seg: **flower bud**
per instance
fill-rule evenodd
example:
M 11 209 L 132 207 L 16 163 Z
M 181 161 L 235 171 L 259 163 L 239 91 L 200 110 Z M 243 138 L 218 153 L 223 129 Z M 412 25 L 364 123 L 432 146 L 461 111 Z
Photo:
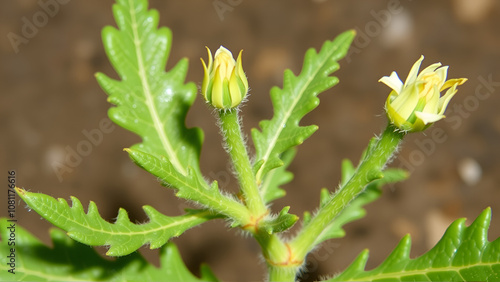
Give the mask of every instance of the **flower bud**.
M 241 55 L 243 51 L 240 51 L 237 61 L 235 61 L 231 52 L 222 46 L 216 51 L 216 52 L 213 60 L 209 47 L 207 49 L 209 58 L 208 67 L 201 58 L 204 70 L 204 77 L 201 89 L 202 94 L 207 102 L 219 109 L 230 109 L 239 105 L 247 94 L 248 90 L 248 82 L 242 67 Z
M 396 127 L 405 132 L 414 132 L 423 131 L 435 122 L 444 118 L 444 112 L 448 104 L 457 91 L 456 87 L 466 82 L 467 78 L 452 79 L 446 80 L 447 74 L 448 66 L 441 67 L 441 63 L 436 63 L 429 66 L 419 73 L 418 72 L 424 58 L 422 55 L 412 67 L 404 84 L 399 78 L 396 72 L 392 72 L 391 76 L 384 76 L 379 81 L 389 86 L 392 90 L 386 101 L 385 107 L 388 118 Z M 441 98 L 441 92 L 447 89 L 446 93 Z

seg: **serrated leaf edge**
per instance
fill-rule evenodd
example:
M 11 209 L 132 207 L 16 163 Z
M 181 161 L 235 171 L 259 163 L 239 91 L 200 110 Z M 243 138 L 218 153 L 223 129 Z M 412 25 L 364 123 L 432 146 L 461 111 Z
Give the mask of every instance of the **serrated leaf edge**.
M 148 76 L 145 71 L 144 60 L 141 50 L 142 50 L 141 46 L 142 42 L 139 35 L 137 18 L 135 9 L 130 9 L 129 11 L 133 22 L 131 23 L 134 40 L 135 50 L 139 68 L 137 71 L 141 81 L 143 91 L 146 98 L 145 102 L 148 108 L 156 130 L 164 148 L 167 153 L 169 160 L 178 172 L 186 176 L 187 170 L 183 166 L 177 157 L 173 148 L 169 141 L 165 131 L 160 117 L 156 109 L 153 95 L 150 89 L 150 84 L 148 80 Z M 129 0 L 129 6 L 133 7 L 132 1 Z
M 426 274 L 434 272 L 440 272 L 453 271 L 462 277 L 463 281 L 467 281 L 460 272 L 466 269 L 479 266 L 485 266 L 500 265 L 500 261 L 492 262 L 480 262 L 468 265 L 456 266 L 451 265 L 449 266 L 429 267 L 416 270 L 404 270 L 386 273 L 376 273 L 371 276 L 361 276 L 367 272 L 378 271 L 383 271 L 384 268 L 389 267 L 392 261 L 403 261 L 404 263 L 403 267 L 406 267 L 409 263 L 423 258 L 440 246 L 444 240 L 449 240 L 450 233 L 456 228 L 460 237 L 470 230 L 478 225 L 483 225 L 480 230 L 487 238 L 487 231 L 489 227 L 489 222 L 491 218 L 491 209 L 487 208 L 482 212 L 470 226 L 466 227 L 465 224 L 466 218 L 461 218 L 456 220 L 450 225 L 445 233 L 438 243 L 430 250 L 421 256 L 413 259 L 410 258 L 411 242 L 411 238 L 409 234 L 403 237 L 390 255 L 377 267 L 371 270 L 365 270 L 369 255 L 369 251 L 366 249 L 361 252 L 347 269 L 342 273 L 337 275 L 333 278 L 325 281 L 337 281 L 337 277 L 347 278 L 351 281 L 366 281 L 381 280 L 391 278 L 399 279 L 403 277 L 410 276 L 420 275 L 428 277 L 431 282 L 433 280 Z M 485 250 L 490 245 L 500 240 L 499 238 L 491 242 L 484 238 L 485 241 L 482 247 L 481 252 Z M 349 277 L 348 273 L 352 273 L 354 277 Z
M 256 177 L 258 184 L 263 177 L 263 170 L 273 151 L 277 143 L 277 141 L 286 123 L 285 121 L 289 119 L 297 104 L 303 96 L 305 91 L 310 85 L 311 81 L 315 79 L 317 74 L 322 70 L 322 67 L 316 67 L 313 71 L 309 63 L 314 55 L 318 55 L 314 49 L 311 48 L 306 51 L 303 68 L 298 77 L 305 73 L 313 72 L 313 74 L 309 76 L 298 92 L 300 93 L 292 103 L 292 106 L 288 109 L 284 111 L 284 115 L 281 116 L 279 124 L 281 124 L 274 133 L 267 145 L 267 148 L 263 155 L 259 160 L 264 160 L 264 162 L 259 168 L 256 173 Z M 290 85 L 292 79 L 296 78 L 291 70 L 287 69 L 284 73 L 283 89 L 274 86 L 271 90 L 271 95 L 276 95 L 277 91 L 283 90 L 287 88 L 292 88 Z M 333 55 L 344 45 L 340 42 L 337 48 L 332 48 L 330 55 L 326 56 L 324 60 L 318 65 L 323 66 L 327 61 L 331 60 Z M 306 126 L 301 130 L 309 129 L 308 137 L 319 128 L 315 125 L 311 125 L 310 126 Z M 318 91 L 313 89 L 312 91 L 316 92 L 313 99 L 313 108 L 319 104 L 319 100 L 316 96 Z M 325 78 L 331 80 L 336 78 L 327 76 L 335 70 L 328 69 Z M 302 137 L 297 140 L 298 145 L 304 141 Z M 353 39 L 345 36 L 341 38 L 347 41 Z M 343 35 L 350 33 L 354 36 L 354 31 L 348 31 Z M 332 80 L 328 88 L 335 84 Z M 267 120 L 262 122 L 269 122 L 274 119 L 275 115 L 271 120 Z M 333 41 L 326 41 L 333 44 L 335 40 Z M 255 129 L 253 130 L 259 132 L 259 134 L 263 133 Z M 335 39 L 339 39 L 341 35 L 340 35 Z
M 99 213 L 96 204 L 91 200 L 89 204 L 87 213 L 85 213 L 83 206 L 78 198 L 71 196 L 72 205 L 70 206 L 66 200 L 61 198 L 57 199 L 51 197 L 44 194 L 38 194 L 57 202 L 65 210 L 69 213 L 63 220 L 71 222 L 72 228 L 65 228 L 66 224 L 63 225 L 57 222 L 57 219 L 51 219 L 46 212 L 54 209 L 50 206 L 46 205 L 43 200 L 38 200 L 36 207 L 28 197 L 33 194 L 36 198 L 36 193 L 28 192 L 20 188 L 16 188 L 17 192 L 23 200 L 43 217 L 58 227 L 67 231 L 68 236 L 77 241 L 89 245 L 97 246 L 101 245 L 110 247 L 106 254 L 110 256 L 123 256 L 131 253 L 144 245 L 149 244 L 151 249 L 158 248 L 164 245 L 173 237 L 178 236 L 188 229 L 202 223 L 210 218 L 217 217 L 211 212 L 206 210 L 195 213 L 172 217 L 165 216 L 150 206 L 144 206 L 143 209 L 150 221 L 144 224 L 133 224 L 130 220 L 127 213 L 124 209 L 120 208 L 116 221 L 111 223 L 103 219 Z M 143 235 L 142 240 L 137 240 L 137 243 L 131 243 L 125 248 L 116 245 L 108 240 L 102 244 L 94 244 L 88 240 L 93 237 L 78 231 L 74 231 L 75 228 L 82 228 L 100 234 L 106 234 L 110 236 L 138 236 Z M 100 226 L 108 225 L 109 229 L 114 229 L 115 225 L 121 228 L 127 228 L 130 226 L 146 228 L 151 228 L 143 231 L 134 231 L 126 232 L 120 231 L 114 232 L 103 229 L 97 229 L 93 224 L 96 220 Z M 172 234 L 172 237 L 154 238 L 146 238 L 145 234 L 153 234 L 160 231 Z M 155 222 L 158 216 L 162 216 L 169 220 L 181 219 L 177 221 L 165 225 Z M 74 220 L 74 212 L 86 218 L 84 223 Z M 188 228 L 181 230 L 175 230 L 178 226 L 186 223 L 190 223 Z M 58 217 L 64 217 L 61 213 Z M 96 218 L 88 221 L 91 217 Z M 159 225 L 159 227 L 152 227 L 155 225 Z M 166 231 L 170 229 L 175 231 Z

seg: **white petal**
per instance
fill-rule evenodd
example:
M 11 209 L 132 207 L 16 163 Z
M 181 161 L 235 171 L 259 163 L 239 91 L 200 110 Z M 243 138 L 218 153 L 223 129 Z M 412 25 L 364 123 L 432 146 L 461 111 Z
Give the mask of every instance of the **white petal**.
M 216 57 L 221 53 L 226 53 L 229 57 L 233 58 L 233 56 L 230 50 L 229 50 L 223 46 L 221 45 L 218 50 L 216 50 L 214 57 Z
M 447 66 L 443 66 L 445 67 L 440 67 L 440 68 L 436 70 L 436 73 L 440 78 L 441 79 L 443 86 L 446 81 L 448 68 L 450 68 Z M 441 84 L 440 89 L 442 86 Z
M 438 108 L 439 110 L 439 114 L 443 114 L 447 107 L 449 102 L 450 102 L 453 97 L 457 92 L 457 84 L 456 84 L 449 88 L 444 96 L 439 99 L 439 104 Z
M 432 113 L 438 113 L 439 111 L 439 101 L 440 97 L 439 86 L 434 84 L 433 88 L 426 97 L 426 103 L 424 108 L 421 112 Z
M 403 83 L 402 82 L 398 76 L 396 72 L 392 72 L 390 76 L 385 76 L 380 79 L 379 82 L 381 82 L 385 84 L 395 91 L 398 94 L 400 94 L 403 87 Z
M 442 119 L 446 117 L 445 116 L 441 114 L 437 114 L 421 112 L 415 112 L 415 115 L 425 124 L 433 123 Z
M 417 77 L 418 71 L 424 58 L 424 57 L 422 54 L 421 57 L 416 61 L 412 67 L 404 84 L 404 85 L 408 85 L 411 82 L 415 81 Z
M 420 77 L 428 73 L 435 72 L 437 68 L 438 68 L 443 64 L 439 63 L 435 63 L 431 65 L 422 70 L 419 74 L 418 77 Z

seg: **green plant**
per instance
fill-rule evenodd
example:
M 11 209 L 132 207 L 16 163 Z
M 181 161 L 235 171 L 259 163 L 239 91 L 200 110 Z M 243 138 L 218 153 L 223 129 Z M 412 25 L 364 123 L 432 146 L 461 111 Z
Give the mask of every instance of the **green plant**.
M 239 105 L 248 90 L 248 83 L 242 70 L 241 53 L 236 62 L 228 50 L 222 49 L 212 58 L 210 51 L 208 66 L 203 62 L 205 73 L 202 89 L 203 96 L 217 111 L 222 135 L 240 186 L 240 194 L 232 195 L 220 190 L 216 181 L 208 183 L 200 171 L 199 160 L 203 137 L 201 129 L 185 127 L 185 117 L 197 94 L 195 83 L 184 83 L 188 64 L 186 59 L 181 60 L 169 72 L 164 72 L 171 45 L 171 34 L 168 28 L 157 28 L 159 17 L 157 11 L 147 9 L 147 0 L 118 0 L 113 9 L 118 28 L 106 27 L 103 31 L 103 39 L 107 54 L 121 80 L 114 80 L 101 73 L 95 76 L 109 96 L 108 100 L 116 106 L 110 109 L 109 116 L 115 123 L 141 136 L 142 142 L 125 149 L 135 163 L 161 180 L 164 185 L 175 190 L 177 197 L 197 203 L 201 208 L 186 211 L 184 215 L 172 217 L 164 215 L 149 206 L 143 207 L 150 220 L 145 224 L 132 224 L 125 210 L 120 209 L 114 224 L 102 219 L 95 204 L 91 201 L 87 213 L 78 199 L 73 197 L 71 207 L 66 201 L 16 188 L 18 195 L 37 213 L 66 232 L 70 239 L 60 230 L 51 231 L 54 248 L 47 247 L 22 228 L 17 229 L 17 253 L 23 260 L 18 262 L 15 279 L 23 280 L 136 280 L 192 281 L 198 279 L 186 269 L 176 248 L 168 239 L 181 235 L 186 230 L 212 219 L 222 219 L 250 234 L 260 244 L 270 281 L 293 281 L 305 263 L 307 254 L 324 241 L 345 236 L 343 225 L 365 216 L 363 206 L 379 197 L 382 185 L 403 180 L 408 176 L 405 171 L 387 168 L 402 140 L 409 132 L 421 131 L 440 119 L 456 89 L 465 79 L 446 80 L 446 69 L 434 64 L 418 73 L 422 58 L 414 65 L 406 82 L 402 83 L 395 73 L 380 80 L 393 89 L 386 103 L 389 121 L 381 136 L 371 139 L 356 168 L 348 159 L 342 162 L 342 181 L 336 191 L 322 190 L 318 212 L 303 214 L 301 226 L 296 234 L 288 237 L 281 235 L 298 221 L 299 217 L 289 213 L 289 206 L 274 214 L 269 207 L 270 202 L 286 195 L 281 186 L 291 180 L 291 173 L 286 170 L 295 155 L 295 148 L 318 129 L 315 125 L 299 126 L 303 117 L 319 105 L 317 95 L 337 84 L 338 79 L 330 75 L 339 68 L 338 61 L 344 57 L 355 35 L 353 31 L 344 32 L 332 41 L 326 41 L 318 53 L 313 48 L 307 51 L 301 72 L 297 77 L 289 70 L 285 71 L 283 88 L 273 87 L 270 92 L 275 114 L 272 119 L 263 121 L 251 132 L 256 156 L 249 156 L 240 126 Z M 500 239 L 488 243 L 487 234 L 491 213 L 487 208 L 468 228 L 462 218 L 453 223 L 440 241 L 431 251 L 416 259 L 409 259 L 410 237 L 406 236 L 381 266 L 369 271 L 363 270 L 369 253 L 363 251 L 351 266 L 329 281 L 360 280 L 414 281 L 443 280 L 500 280 Z M 149 264 L 135 251 L 143 245 L 161 249 L 161 268 Z M 113 261 L 106 260 L 81 243 L 92 246 L 109 246 L 107 255 L 120 257 Z M 202 266 L 201 280 L 217 281 L 216 277 L 206 266 Z M 3 241 L 9 237 L 9 222 L 5 218 L 0 223 Z M 12 279 L 8 264 L 2 262 L 1 279 Z M 1 246 L 2 260 L 10 252 L 8 244 Z

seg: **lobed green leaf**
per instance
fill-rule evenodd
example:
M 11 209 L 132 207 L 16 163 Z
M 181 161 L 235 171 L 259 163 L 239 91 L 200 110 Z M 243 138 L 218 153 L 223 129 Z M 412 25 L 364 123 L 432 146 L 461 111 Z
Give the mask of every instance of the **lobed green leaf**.
M 65 230 L 70 237 L 79 242 L 92 246 L 110 246 L 106 254 L 110 256 L 122 256 L 130 254 L 146 244 L 152 249 L 158 248 L 164 245 L 173 237 L 177 237 L 185 231 L 217 216 L 208 210 L 190 210 L 184 215 L 172 217 L 165 216 L 150 206 L 142 207 L 150 220 L 144 224 L 134 224 L 130 221 L 127 213 L 124 209 L 120 209 L 115 223 L 107 222 L 100 216 L 96 204 L 91 201 L 86 214 L 80 201 L 73 196 L 71 208 L 63 198 L 55 199 L 45 194 L 28 192 L 20 188 L 16 188 L 19 195 L 30 207 L 44 218 L 56 226 Z
M 338 83 L 338 78 L 329 76 L 339 68 L 337 61 L 344 57 L 356 33 L 351 30 L 341 34 L 332 41 L 326 41 L 318 54 L 312 47 L 306 53 L 303 66 L 300 76 L 295 76 L 289 69 L 284 72 L 283 90 L 275 86 L 271 90 L 271 98 L 275 114 L 271 120 L 264 120 L 259 123 L 261 131 L 252 128 L 252 137 L 255 145 L 256 155 L 254 166 L 256 173 L 256 179 L 259 185 L 270 170 L 283 165 L 283 160 L 279 157 L 285 151 L 300 144 L 317 130 L 317 125 L 303 126 L 299 125 L 300 120 L 308 113 L 318 106 L 319 102 L 317 95 Z
M 491 243 L 487 239 L 487 233 L 491 218 L 491 209 L 487 207 L 469 227 L 465 227 L 465 218 L 459 219 L 452 223 L 436 246 L 425 254 L 415 259 L 410 259 L 411 239 L 409 235 L 405 236 L 385 261 L 373 270 L 365 271 L 366 263 L 368 259 L 368 250 L 364 250 L 346 270 L 328 281 L 450 281 L 500 281 L 500 237 Z
M 287 206 L 281 210 L 279 214 L 275 217 L 268 218 L 262 221 L 259 225 L 259 227 L 265 230 L 270 234 L 276 233 L 283 232 L 287 230 L 293 226 L 299 219 L 296 215 L 287 213 L 291 207 Z
M 163 246 L 160 251 L 160 268 L 148 263 L 138 252 L 112 260 L 105 259 L 96 253 L 94 249 L 79 243 L 66 236 L 63 231 L 54 228 L 50 232 L 53 247 L 49 247 L 16 223 L 15 224 L 15 238 L 16 245 L 12 247 L 7 245 L 5 241 L 11 236 L 8 228 L 13 223 L 2 217 L 0 221 L 0 235 L 3 241 L 0 245 L 0 281 L 7 281 L 145 281 L 218 281 L 207 266 L 202 266 L 201 279 L 193 275 L 184 264 L 177 248 L 172 242 Z M 11 252 L 11 248 L 15 248 L 15 274 L 8 272 L 10 268 L 7 257 Z
M 164 27 L 157 29 L 159 19 L 157 10 L 148 10 L 147 0 L 118 0 L 113 7 L 114 15 L 119 29 L 107 26 L 103 30 L 102 35 L 107 55 L 122 80 L 114 80 L 103 74 L 97 74 L 97 79 L 103 89 L 108 93 L 110 102 L 116 105 L 109 110 L 109 117 L 118 124 L 142 137 L 142 143 L 136 144 L 126 150 L 131 158 L 142 168 L 160 178 L 164 185 L 177 190 L 177 196 L 191 200 L 224 214 L 230 208 L 226 204 L 240 210 L 236 218 L 229 212 L 233 219 L 240 220 L 244 217 L 241 204 L 221 195 L 217 188 L 212 189 L 202 176 L 199 165 L 199 160 L 203 134 L 198 128 L 186 129 L 185 122 L 186 114 L 194 101 L 197 90 L 194 83 L 184 84 L 188 63 L 184 58 L 169 72 L 164 71 L 170 50 L 172 36 L 170 30 Z
M 197 89 L 194 83 L 184 84 L 188 66 L 188 60 L 182 59 L 170 72 L 164 72 L 171 45 L 172 38 L 171 31 L 165 27 L 157 28 L 159 17 L 157 10 L 148 10 L 148 4 L 146 0 L 117 0 L 113 7 L 114 16 L 118 25 L 118 29 L 108 26 L 103 29 L 102 37 L 107 55 L 121 80 L 112 79 L 99 72 L 96 77 L 100 85 L 109 95 L 108 101 L 116 106 L 109 109 L 109 116 L 117 124 L 141 136 L 142 142 L 131 147 L 159 157 L 165 158 L 179 174 L 186 176 L 190 167 L 196 174 L 201 174 L 199 168 L 199 157 L 203 135 L 201 130 L 197 128 L 188 129 L 185 125 L 185 117 L 196 96 Z
M 284 165 L 277 168 L 273 170 L 266 174 L 262 183 L 259 190 L 262 198 L 266 204 L 285 196 L 286 192 L 280 186 L 284 185 L 290 182 L 293 178 L 293 174 L 286 170 L 294 158 L 296 154 L 296 148 L 291 148 L 283 153 L 281 157 L 280 157 L 283 161 Z
M 149 172 L 164 181 L 166 185 L 171 185 L 177 189 L 176 196 L 182 198 L 193 200 L 221 214 L 229 216 L 238 223 L 247 219 L 248 213 L 247 209 L 243 205 L 232 198 L 224 195 L 219 191 L 217 182 L 215 180 L 210 187 L 203 179 L 190 168 L 185 176 L 179 173 L 165 157 L 159 158 L 151 154 L 146 153 L 139 150 L 127 149 L 129 154 L 136 164 L 144 168 L 147 168 Z

